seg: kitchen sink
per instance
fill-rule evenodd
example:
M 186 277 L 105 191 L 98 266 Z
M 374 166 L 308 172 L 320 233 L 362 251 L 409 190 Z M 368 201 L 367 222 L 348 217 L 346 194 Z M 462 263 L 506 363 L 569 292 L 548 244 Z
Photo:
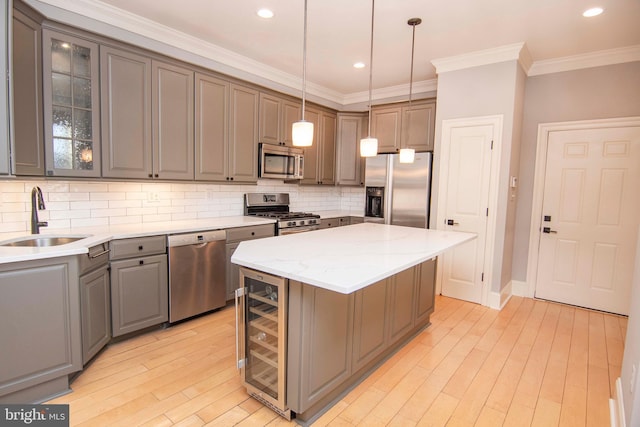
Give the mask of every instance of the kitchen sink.
M 72 243 L 90 236 L 83 236 L 31 236 L 11 241 L 0 243 L 0 246 L 7 247 L 43 247 L 58 246 Z

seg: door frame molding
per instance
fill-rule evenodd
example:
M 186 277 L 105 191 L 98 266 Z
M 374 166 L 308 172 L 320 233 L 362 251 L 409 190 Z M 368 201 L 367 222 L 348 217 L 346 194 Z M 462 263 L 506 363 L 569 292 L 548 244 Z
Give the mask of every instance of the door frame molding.
M 490 166 L 488 205 L 489 211 L 485 240 L 485 255 L 483 267 L 485 275 L 482 287 L 481 305 L 489 306 L 489 296 L 492 280 L 494 276 L 492 268 L 494 260 L 494 252 L 498 206 L 499 178 L 501 166 L 504 115 L 491 115 L 442 120 L 441 126 L 442 132 L 439 147 L 439 170 L 436 221 L 436 229 L 443 229 L 443 223 L 446 212 L 446 187 L 448 179 L 442 173 L 443 169 L 448 171 L 449 154 L 447 150 L 452 128 L 483 126 L 490 125 L 494 128 L 493 141 L 493 148 L 491 153 Z M 436 294 L 441 294 L 442 289 L 443 269 L 438 267 L 436 286 Z
M 538 124 L 538 132 L 537 141 L 531 216 L 526 281 L 526 288 L 523 296 L 534 298 L 537 284 L 537 275 L 542 219 L 542 209 L 547 161 L 547 153 L 550 133 L 555 131 L 599 129 L 605 128 L 640 127 L 640 116 L 603 119 L 544 123 Z

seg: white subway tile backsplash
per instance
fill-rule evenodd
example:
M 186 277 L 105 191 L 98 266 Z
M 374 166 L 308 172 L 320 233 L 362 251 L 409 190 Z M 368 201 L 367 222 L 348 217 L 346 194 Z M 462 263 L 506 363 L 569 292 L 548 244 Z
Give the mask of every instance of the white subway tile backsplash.
M 35 186 L 40 186 L 45 197 L 46 209 L 39 212 L 40 219 L 49 221 L 49 228 L 63 228 L 115 224 L 129 224 L 244 215 L 244 194 L 250 192 L 285 192 L 290 194 L 291 209 L 304 211 L 345 210 L 358 213 L 364 211 L 364 189 L 355 187 L 302 186 L 274 180 L 259 180 L 256 185 L 233 185 L 198 183 L 164 183 L 65 181 L 20 181 L 0 182 L 0 231 L 29 231 L 31 189 Z

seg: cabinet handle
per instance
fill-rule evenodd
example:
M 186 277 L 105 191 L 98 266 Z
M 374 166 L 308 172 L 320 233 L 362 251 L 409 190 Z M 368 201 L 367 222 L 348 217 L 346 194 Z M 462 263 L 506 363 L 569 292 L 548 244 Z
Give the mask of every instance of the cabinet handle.
M 143 245 L 139 245 L 138 248 L 139 251 L 143 250 Z
M 88 255 L 90 259 L 94 259 L 106 254 L 107 254 L 111 251 L 108 249 L 103 251 L 102 251 L 96 254 L 88 254 Z
M 144 264 L 144 260 L 139 260 L 139 265 L 143 265 Z
M 158 178 L 160 176 L 157 174 L 155 174 L 155 178 Z
M 255 232 L 251 232 L 251 235 L 254 236 L 255 234 Z
M 152 174 L 148 174 L 148 177 L 151 178 L 154 176 Z
M 232 181 L 235 179 L 232 177 L 230 177 L 230 180 Z

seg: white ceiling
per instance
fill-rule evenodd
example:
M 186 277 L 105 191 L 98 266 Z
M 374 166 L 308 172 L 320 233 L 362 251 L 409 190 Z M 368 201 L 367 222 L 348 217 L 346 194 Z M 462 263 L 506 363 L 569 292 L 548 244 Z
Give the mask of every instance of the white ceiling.
M 414 84 L 433 82 L 436 76 L 431 60 L 524 42 L 535 64 L 609 50 L 623 51 L 637 61 L 640 50 L 640 0 L 377 0 L 375 5 L 373 77 L 374 91 L 397 86 L 407 87 L 410 73 L 412 27 L 407 24 L 408 18 L 419 17 L 423 23 L 416 27 Z M 193 49 L 198 55 L 235 66 L 242 63 L 245 69 L 253 67 L 253 73 L 269 76 L 281 74 L 281 83 L 289 80 L 289 86 L 300 89 L 302 70 L 303 0 L 30 0 L 29 3 L 43 3 L 78 12 L 83 15 L 182 48 Z M 353 64 L 358 61 L 369 63 L 371 0 L 308 0 L 307 82 L 309 92 L 326 95 L 335 100 L 363 97 L 367 92 L 369 69 L 354 69 Z M 586 8 L 597 5 L 606 9 L 601 16 L 585 19 L 581 14 Z M 259 18 L 255 12 L 262 7 L 269 7 L 276 14 L 270 21 Z

